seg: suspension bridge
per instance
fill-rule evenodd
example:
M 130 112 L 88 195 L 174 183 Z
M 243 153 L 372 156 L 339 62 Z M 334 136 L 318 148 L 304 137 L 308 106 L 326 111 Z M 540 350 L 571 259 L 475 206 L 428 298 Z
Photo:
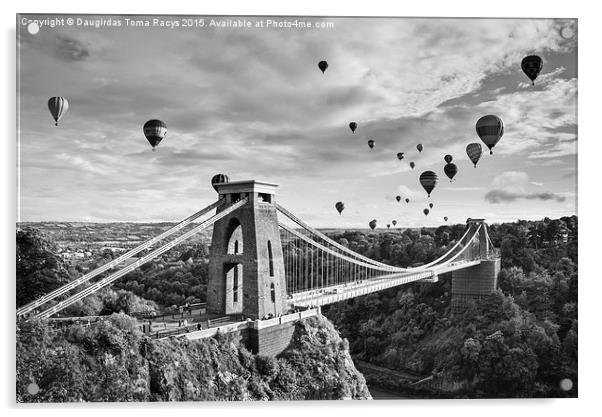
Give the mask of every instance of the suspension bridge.
M 213 227 L 209 271 L 207 302 L 207 312 L 216 316 L 237 316 L 254 321 L 268 320 L 289 315 L 294 311 L 310 309 L 418 281 L 435 283 L 441 274 L 452 273 L 452 310 L 460 312 L 470 300 L 486 295 L 495 290 L 500 266 L 499 250 L 494 249 L 484 219 L 469 219 L 464 234 L 445 254 L 430 263 L 410 268 L 402 268 L 379 262 L 355 252 L 308 225 L 275 200 L 277 184 L 253 180 L 215 184 L 219 196 L 218 200 L 155 237 L 132 249 L 119 257 L 28 304 L 17 309 L 17 317 L 21 319 L 48 319 L 115 281 L 144 264 L 149 262 L 208 227 Z M 137 255 L 139 259 L 124 266 L 123 262 Z M 255 329 L 259 334 L 264 325 L 255 324 Z M 280 318 L 275 324 L 284 325 Z

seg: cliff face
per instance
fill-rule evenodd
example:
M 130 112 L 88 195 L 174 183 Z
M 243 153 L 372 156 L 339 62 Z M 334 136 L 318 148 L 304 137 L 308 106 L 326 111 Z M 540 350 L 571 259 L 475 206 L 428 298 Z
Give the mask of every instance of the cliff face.
M 253 355 L 237 343 L 235 338 L 227 335 L 202 340 L 190 341 L 183 339 L 154 340 L 145 337 L 137 331 L 137 326 L 126 316 L 113 314 L 112 319 L 89 330 L 76 326 L 54 333 L 41 323 L 22 324 L 17 333 L 17 401 L 22 402 L 123 401 L 281 400 L 326 399 L 369 399 L 370 395 L 363 377 L 355 368 L 349 354 L 347 342 L 341 339 L 333 325 L 324 317 L 313 317 L 297 324 L 290 346 L 276 358 Z

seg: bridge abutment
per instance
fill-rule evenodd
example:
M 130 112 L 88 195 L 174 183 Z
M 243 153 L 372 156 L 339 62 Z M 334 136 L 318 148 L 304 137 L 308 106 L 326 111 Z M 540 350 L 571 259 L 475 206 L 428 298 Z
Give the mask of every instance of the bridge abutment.
M 480 264 L 472 267 L 458 270 L 452 272 L 452 289 L 451 304 L 452 314 L 463 313 L 470 302 L 486 296 L 494 292 L 497 288 L 497 279 L 501 266 L 501 258 L 482 260 Z

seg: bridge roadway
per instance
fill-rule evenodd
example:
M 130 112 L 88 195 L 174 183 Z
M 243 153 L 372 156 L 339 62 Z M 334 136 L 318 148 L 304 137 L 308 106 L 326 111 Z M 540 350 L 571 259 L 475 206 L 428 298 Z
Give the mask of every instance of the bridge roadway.
M 357 282 L 338 285 L 323 288 L 319 290 L 313 290 L 297 293 L 287 300 L 289 304 L 296 307 L 304 307 L 321 306 L 369 294 L 408 283 L 422 280 L 426 281 L 435 280 L 438 275 L 456 270 L 472 267 L 480 264 L 482 260 L 473 260 L 469 261 L 463 261 L 453 262 L 449 264 L 439 265 L 423 270 L 419 267 L 410 272 L 389 274 Z

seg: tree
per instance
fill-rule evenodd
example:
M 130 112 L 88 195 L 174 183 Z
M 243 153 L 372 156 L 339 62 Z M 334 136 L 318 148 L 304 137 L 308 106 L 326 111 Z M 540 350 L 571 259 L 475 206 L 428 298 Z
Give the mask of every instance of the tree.
M 57 248 L 53 241 L 35 228 L 27 228 L 23 230 L 18 230 L 16 234 L 16 306 L 22 306 L 69 282 L 71 278 L 64 262 L 57 254 Z

